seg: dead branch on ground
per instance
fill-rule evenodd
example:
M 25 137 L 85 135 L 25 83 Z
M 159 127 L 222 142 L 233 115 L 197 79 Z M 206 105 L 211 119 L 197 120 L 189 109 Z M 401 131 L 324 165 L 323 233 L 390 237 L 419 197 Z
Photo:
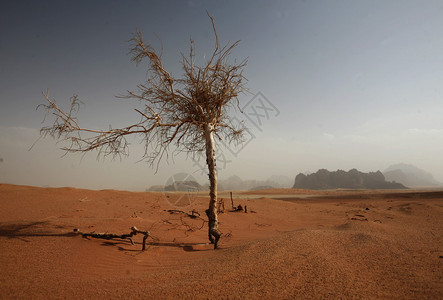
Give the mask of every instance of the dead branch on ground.
M 174 209 L 169 209 L 171 210 L 166 210 L 171 214 L 178 214 L 180 215 L 178 223 L 174 223 L 169 220 L 163 220 L 163 223 L 165 223 L 172 226 L 169 230 L 181 230 L 185 229 L 185 235 L 188 236 L 187 232 L 193 232 L 199 230 L 201 230 L 208 221 L 202 218 L 198 212 L 195 209 L 190 212 L 192 213 L 187 213 L 183 211 Z M 184 216 L 185 216 L 195 220 L 196 219 L 201 220 L 201 225 L 192 225 L 185 221 L 183 217 Z
M 233 195 L 231 191 L 230 193 L 231 203 L 232 209 L 236 209 L 235 208 L 233 200 Z
M 167 210 L 170 214 L 179 213 L 184 214 L 193 219 L 198 218 L 200 218 L 200 213 L 198 213 L 194 208 L 191 212 L 191 214 L 187 213 L 183 211 L 174 209 L 169 209 L 171 210 Z
M 231 204 L 232 208 L 231 212 L 241 212 L 248 213 L 248 210 L 246 204 L 244 207 L 240 204 L 237 206 L 234 205 L 233 197 L 233 193 L 231 192 L 230 191 Z M 253 212 L 252 210 L 251 212 Z
M 116 234 L 100 233 L 90 232 L 92 233 L 83 233 L 78 230 L 79 229 L 74 229 L 73 231 L 82 235 L 83 238 L 91 237 L 93 238 L 109 240 L 114 239 L 123 239 L 123 240 L 127 239 L 132 243 L 130 244 L 134 245 L 133 239 L 131 238 L 139 233 L 145 235 L 143 236 L 142 251 L 144 251 L 146 247 L 146 241 L 149 236 L 150 236 L 150 232 L 137 229 L 134 225 L 132 228 L 131 226 L 131 232 L 128 234 L 124 234 L 120 235 Z

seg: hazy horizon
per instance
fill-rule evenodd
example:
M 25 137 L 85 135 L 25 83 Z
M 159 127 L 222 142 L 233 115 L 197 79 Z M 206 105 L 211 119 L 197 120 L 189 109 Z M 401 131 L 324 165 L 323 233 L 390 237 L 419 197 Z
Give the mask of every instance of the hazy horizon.
M 249 58 L 245 73 L 251 93 L 239 96 L 245 111 L 244 118 L 248 127 L 247 142 L 242 149 L 221 146 L 218 159 L 219 176 L 222 180 L 236 174 L 244 180 L 265 180 L 274 175 L 286 176 L 292 179 L 300 172 L 315 172 L 322 167 L 331 171 L 357 169 L 362 172 L 383 171 L 391 165 L 399 163 L 411 164 L 433 174 L 437 181 L 443 182 L 443 1 L 347 1 L 163 1 L 93 1 L 18 1 L 2 3 L 1 18 L 0 73 L 0 183 L 6 183 L 41 186 L 72 186 L 81 188 L 143 190 L 153 185 L 162 185 L 174 174 L 184 172 L 191 174 L 200 182 L 205 182 L 204 161 L 182 155 L 160 164 L 157 173 L 144 162 L 137 162 L 142 158 L 143 148 L 138 139 L 131 139 L 130 157 L 119 160 L 96 160 L 96 153 L 81 155 L 64 154 L 52 139 L 42 139 L 27 151 L 38 138 L 45 111 L 34 109 L 45 100 L 41 93 L 47 89 L 63 108 L 74 93 L 84 102 L 78 116 L 82 126 L 100 129 L 130 125 L 140 119 L 133 109 L 142 107 L 135 101 L 114 98 L 133 89 L 146 78 L 146 63 L 136 67 L 127 54 L 131 36 L 138 29 L 142 31 L 145 40 L 159 50 L 163 47 L 163 60 L 166 68 L 176 75 L 181 75 L 180 53 L 188 54 L 190 36 L 195 41 L 197 58 L 203 59 L 213 50 L 214 38 L 206 10 L 212 15 L 222 44 L 241 40 L 240 45 L 232 52 L 231 60 Z

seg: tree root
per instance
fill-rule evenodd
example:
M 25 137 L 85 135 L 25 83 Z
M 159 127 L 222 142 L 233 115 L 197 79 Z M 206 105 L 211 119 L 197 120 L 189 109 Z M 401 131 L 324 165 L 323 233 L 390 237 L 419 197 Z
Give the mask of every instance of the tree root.
M 119 234 L 98 233 L 93 232 L 89 233 L 83 233 L 78 230 L 79 229 L 74 229 L 73 231 L 82 235 L 83 239 L 89 237 L 108 240 L 117 238 L 118 239 L 127 239 L 132 243 L 130 244 L 134 245 L 134 243 L 132 239 L 133 236 L 138 234 L 139 233 L 144 235 L 143 239 L 142 250 L 143 252 L 146 248 L 146 241 L 149 236 L 150 236 L 150 232 L 148 231 L 144 231 L 137 229 L 134 225 L 132 228 L 131 226 L 131 231 L 129 234 L 117 235 Z

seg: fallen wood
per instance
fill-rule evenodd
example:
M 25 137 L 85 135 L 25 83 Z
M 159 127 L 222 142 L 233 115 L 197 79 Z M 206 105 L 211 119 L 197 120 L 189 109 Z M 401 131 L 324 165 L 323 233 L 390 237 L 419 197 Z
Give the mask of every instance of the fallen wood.
M 171 210 L 166 210 L 171 214 L 178 213 L 187 215 L 189 217 L 194 219 L 196 218 L 200 218 L 200 213 L 198 213 L 195 209 L 191 211 L 191 214 L 187 213 L 183 211 L 174 209 L 169 209 Z
M 238 206 L 236 206 L 234 205 L 233 196 L 232 192 L 230 192 L 231 202 L 232 209 L 231 212 L 242 212 L 246 213 L 248 212 L 246 204 L 244 208 L 243 207 L 240 203 Z
M 232 209 L 236 209 L 235 208 L 233 200 L 232 192 L 230 192 L 231 203 Z
M 201 230 L 204 226 L 207 221 L 201 217 L 199 212 L 194 209 L 189 213 L 186 212 L 181 210 L 171 209 L 170 210 L 166 210 L 171 214 L 178 214 L 180 215 L 179 219 L 180 217 L 181 224 L 174 224 L 168 220 L 163 220 L 163 222 L 173 225 L 177 225 L 171 229 L 178 229 L 179 226 L 184 226 L 189 231 Z M 184 219 L 184 216 L 196 220 L 200 220 L 202 223 L 200 227 L 198 226 L 193 226 L 192 224 L 188 224 Z
M 233 208 L 232 211 L 233 212 L 243 212 L 244 210 L 243 206 L 240 204 L 238 206 Z
M 134 245 L 134 243 L 132 239 L 133 236 L 138 234 L 139 233 L 144 235 L 143 240 L 142 246 L 142 250 L 143 252 L 146 248 L 146 241 L 149 236 L 150 236 L 150 232 L 137 229 L 135 226 L 131 227 L 131 232 L 128 234 L 124 234 L 120 235 L 116 234 L 100 233 L 90 232 L 92 233 L 83 233 L 78 230 L 79 229 L 74 229 L 73 231 L 82 235 L 83 239 L 89 237 L 108 240 L 115 239 L 123 239 L 123 240 L 127 239 L 132 243 L 130 244 Z

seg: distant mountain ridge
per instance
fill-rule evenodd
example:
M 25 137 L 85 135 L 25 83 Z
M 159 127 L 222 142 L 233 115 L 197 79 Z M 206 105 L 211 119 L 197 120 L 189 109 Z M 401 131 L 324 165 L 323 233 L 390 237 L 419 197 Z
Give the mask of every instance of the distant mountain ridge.
M 354 189 L 406 189 L 406 187 L 400 183 L 394 182 L 387 182 L 383 173 L 379 171 L 366 173 L 361 172 L 356 169 L 352 169 L 347 172 L 342 170 L 333 171 L 331 172 L 325 169 L 320 169 L 315 173 L 307 175 L 300 173 L 296 176 L 293 188 L 304 189 L 312 189 L 317 190 L 341 188 Z
M 177 191 L 196 192 L 202 190 L 202 186 L 198 183 L 195 181 L 190 180 L 187 180 L 183 181 L 176 181 L 171 184 L 164 187 L 164 191 Z
M 443 186 L 443 183 L 439 182 L 434 178 L 432 174 L 414 166 L 409 164 L 400 163 L 389 166 L 383 173 L 386 179 L 386 180 L 393 181 L 401 183 L 406 186 L 410 187 L 414 187 L 422 186 L 420 187 L 437 186 Z
M 293 181 L 288 177 L 280 175 L 275 175 L 271 176 L 266 180 L 242 180 L 237 174 L 224 179 L 219 179 L 218 184 L 218 191 L 229 190 L 258 190 L 265 189 L 284 188 L 288 188 L 292 185 Z M 201 186 L 197 181 L 187 180 L 181 181 L 177 180 L 168 185 L 154 185 L 146 189 L 146 191 L 155 191 L 159 192 L 170 191 L 198 191 L 209 190 L 209 183 L 205 183 Z
M 292 185 L 292 181 L 289 177 L 283 176 L 274 175 L 270 177 L 266 180 L 242 180 L 239 176 L 234 175 L 224 179 L 220 179 L 218 183 L 218 190 L 256 190 L 278 188 L 288 188 Z

